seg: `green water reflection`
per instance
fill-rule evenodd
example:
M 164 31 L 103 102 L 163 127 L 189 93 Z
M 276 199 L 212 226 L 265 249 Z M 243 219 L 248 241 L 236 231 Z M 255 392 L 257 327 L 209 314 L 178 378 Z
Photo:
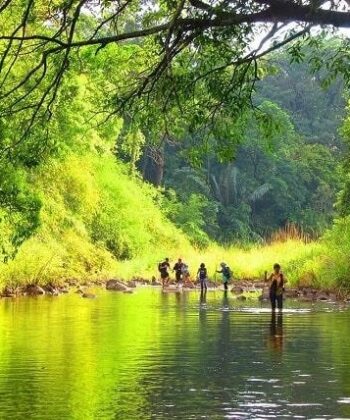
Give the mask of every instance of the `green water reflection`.
M 328 304 L 312 307 L 289 303 L 292 310 L 272 318 L 268 311 L 256 304 L 237 303 L 230 295 L 226 296 L 221 292 L 210 292 L 200 300 L 200 292 L 163 294 L 159 289 L 140 289 L 131 295 L 98 291 L 98 299 L 86 300 L 75 294 L 53 298 L 46 297 L 34 299 L 1 300 L 0 308 L 0 419 L 185 419 L 294 418 L 350 418 L 350 312 L 347 307 Z

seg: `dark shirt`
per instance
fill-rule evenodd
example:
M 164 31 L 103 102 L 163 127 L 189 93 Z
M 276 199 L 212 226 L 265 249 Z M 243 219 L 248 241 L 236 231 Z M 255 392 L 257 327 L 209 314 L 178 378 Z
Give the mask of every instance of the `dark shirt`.
M 160 270 L 161 274 L 168 274 L 168 269 L 170 268 L 170 264 L 168 262 L 164 261 L 165 262 L 162 262 L 160 266 Z
M 230 280 L 231 276 L 231 271 L 229 267 L 228 266 L 224 266 L 222 269 L 217 271 L 218 273 L 222 273 L 222 274 L 227 281 Z
M 199 268 L 198 273 L 199 279 L 202 280 L 206 279 L 207 277 L 207 269 L 205 268 Z
M 177 274 L 182 274 L 182 272 L 184 264 L 182 263 L 177 262 L 174 266 L 174 270 L 175 270 Z
M 270 287 L 270 293 L 275 294 L 282 294 L 283 292 L 284 282 L 284 278 L 282 273 L 275 277 L 272 277 L 272 279 Z

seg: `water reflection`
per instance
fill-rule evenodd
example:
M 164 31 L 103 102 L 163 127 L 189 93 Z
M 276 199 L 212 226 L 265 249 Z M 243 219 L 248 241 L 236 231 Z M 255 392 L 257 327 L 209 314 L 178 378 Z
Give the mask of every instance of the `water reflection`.
M 202 289 L 200 293 L 200 308 L 206 307 L 207 299 L 207 290 L 203 289 L 205 290 Z
M 228 310 L 229 308 L 229 303 L 228 294 L 227 290 L 225 290 L 223 295 L 222 306 L 223 310 Z
M 24 299 L 0 301 L 0 419 L 119 419 L 166 420 L 170 419 L 311 418 L 350 418 L 350 310 L 324 312 L 327 306 L 315 304 L 311 313 L 309 304 L 289 304 L 284 314 L 277 313 L 270 316 L 268 304 L 262 306 L 254 301 L 239 302 L 229 293 L 217 292 L 162 292 L 158 289 L 139 288 L 131 295 L 98 291 L 98 300 L 84 300 L 74 294 L 56 299 Z
M 283 315 L 282 311 L 277 313 L 273 311 L 271 315 L 269 344 L 271 349 L 277 352 L 282 352 L 284 343 L 283 342 Z

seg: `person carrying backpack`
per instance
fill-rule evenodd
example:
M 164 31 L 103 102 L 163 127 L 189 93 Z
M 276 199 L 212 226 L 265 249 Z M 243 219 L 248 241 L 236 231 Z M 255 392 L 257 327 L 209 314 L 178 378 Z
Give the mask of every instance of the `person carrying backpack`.
M 169 271 L 168 271 L 170 267 L 169 258 L 165 258 L 165 260 L 164 261 L 159 263 L 158 266 L 158 270 L 160 273 L 162 284 L 163 288 L 168 283 L 169 279 Z
M 229 267 L 226 263 L 223 262 L 219 265 L 221 266 L 221 270 L 217 270 L 217 273 L 221 273 L 222 275 L 222 279 L 224 286 L 225 291 L 229 290 L 228 289 L 228 284 L 232 276 L 232 273 Z
M 175 271 L 175 275 L 176 281 L 177 284 L 181 283 L 183 278 L 183 273 L 184 263 L 183 263 L 181 258 L 179 258 L 177 262 L 175 264 L 173 268 L 173 271 Z

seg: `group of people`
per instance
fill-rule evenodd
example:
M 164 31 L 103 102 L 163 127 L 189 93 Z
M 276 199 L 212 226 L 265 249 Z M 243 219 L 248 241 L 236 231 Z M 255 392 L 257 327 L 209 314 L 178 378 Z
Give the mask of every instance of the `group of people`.
M 281 269 L 281 265 L 276 263 L 273 267 L 273 272 L 265 280 L 269 282 L 269 294 L 272 310 L 282 310 L 283 306 L 283 298 L 284 288 L 286 281 Z M 188 265 L 180 257 L 172 268 L 173 272 L 175 272 L 175 279 L 178 286 L 181 282 L 185 284 L 190 281 L 190 274 Z M 171 267 L 169 258 L 166 258 L 161 262 L 158 265 L 163 288 L 169 284 L 170 278 L 170 271 Z M 197 271 L 196 279 L 200 286 L 202 292 L 207 290 L 208 286 L 208 272 L 205 264 L 201 263 Z M 232 272 L 229 266 L 224 261 L 220 265 L 220 269 L 215 272 L 222 274 L 222 281 L 224 286 L 224 290 L 227 291 L 229 282 L 232 278 Z
M 190 281 L 190 274 L 188 265 L 180 257 L 171 270 L 175 273 L 175 280 L 177 284 L 183 283 L 186 284 L 186 282 Z M 168 286 L 170 279 L 170 273 L 171 267 L 169 258 L 165 258 L 164 260 L 158 264 L 158 268 L 160 275 L 163 287 Z M 201 290 L 207 290 L 208 284 L 208 274 L 207 269 L 204 263 L 201 263 L 197 271 L 196 278 L 197 282 L 200 284 Z M 228 284 L 232 277 L 232 273 L 229 267 L 226 263 L 222 262 L 220 265 L 220 270 L 215 271 L 218 273 L 221 273 L 224 287 L 225 290 L 228 290 Z
M 177 284 L 188 281 L 190 277 L 188 266 L 180 257 L 172 269 L 175 274 L 175 280 Z M 160 274 L 162 285 L 164 287 L 168 285 L 170 281 L 170 271 L 171 267 L 169 258 L 165 258 L 163 261 L 158 264 L 158 270 Z

